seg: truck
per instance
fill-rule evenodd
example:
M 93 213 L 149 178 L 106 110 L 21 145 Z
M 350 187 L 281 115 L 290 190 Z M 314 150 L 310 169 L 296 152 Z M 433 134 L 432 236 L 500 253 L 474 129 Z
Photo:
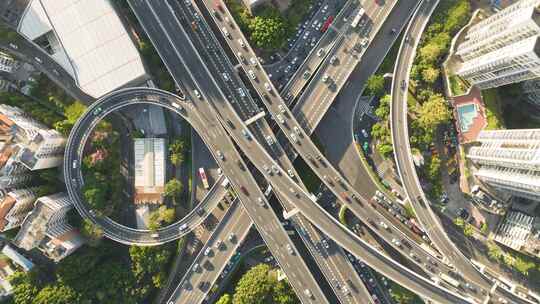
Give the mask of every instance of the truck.
M 321 28 L 320 32 L 321 31 L 323 33 L 327 30 L 332 22 L 333 22 L 334 18 L 333 16 L 329 16 Z
M 221 184 L 222 187 L 227 188 L 229 184 L 229 182 L 228 178 L 225 178 Z
M 200 167 L 202 168 L 199 168 L 199 177 L 200 177 L 203 184 L 204 189 L 209 189 L 208 179 L 207 178 L 204 168 Z
M 361 7 L 357 14 L 354 18 L 351 23 L 351 27 L 354 28 L 355 28 L 359 25 L 358 24 L 365 13 L 365 9 Z

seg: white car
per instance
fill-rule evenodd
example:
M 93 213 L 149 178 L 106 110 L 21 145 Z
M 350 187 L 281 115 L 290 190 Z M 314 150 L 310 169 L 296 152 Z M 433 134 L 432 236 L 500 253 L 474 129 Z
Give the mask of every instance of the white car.
M 254 72 L 252 71 L 254 70 L 248 70 L 248 74 L 251 79 L 255 80 L 256 78 L 256 76 Z
M 296 134 L 300 136 L 301 134 L 301 133 L 300 129 L 296 126 L 292 129 L 294 130 Z
M 279 109 L 281 113 L 285 113 L 286 110 L 284 105 L 283 104 L 279 104 L 281 105 L 278 105 L 278 109 Z
M 361 131 L 362 135 L 366 138 L 370 137 L 369 136 L 365 129 L 361 129 Z
M 240 60 L 241 62 L 245 62 L 245 58 L 241 52 L 239 52 L 238 51 L 237 56 Z
M 18 46 L 12 43 L 9 43 L 9 46 L 14 49 L 16 49 L 14 50 L 18 49 Z
M 318 56 L 321 57 L 324 55 L 325 51 L 322 47 L 321 49 L 318 50 L 317 53 Z
M 242 88 L 238 88 L 237 91 L 241 97 L 246 97 L 246 95 L 243 89 Z
M 292 169 L 288 169 L 287 172 L 290 177 L 294 177 L 295 176 L 293 170 Z
M 222 29 L 223 34 L 227 37 L 229 38 L 231 37 L 229 32 L 228 31 L 224 26 Z
M 272 145 L 274 142 L 271 136 L 269 134 L 267 137 L 266 135 L 266 140 L 269 145 Z
M 238 40 L 238 42 L 242 48 L 245 48 L 246 46 L 244 42 L 240 37 Z
M 204 252 L 204 256 L 209 256 L 212 250 L 210 247 L 207 247 Z
M 229 81 L 230 79 L 229 74 L 224 72 L 223 74 L 222 72 L 222 76 L 225 81 Z
M 250 63 L 255 66 L 257 66 L 258 62 L 256 58 L 255 57 L 251 57 L 253 58 L 250 58 Z
M 290 136 L 293 141 L 297 143 L 299 142 L 299 141 L 295 134 L 293 133 L 291 133 Z
M 199 94 L 198 90 L 193 90 L 194 95 L 198 98 L 200 99 L 202 97 L 200 93 Z
M 270 92 L 272 88 L 271 88 L 270 84 L 266 82 L 265 84 L 264 82 L 264 86 L 266 90 Z
M 276 119 L 279 123 L 283 124 L 285 122 L 283 118 L 279 113 L 276 117 Z
M 329 77 L 329 75 L 328 74 L 324 74 L 322 78 L 322 82 L 325 83 L 328 81 Z

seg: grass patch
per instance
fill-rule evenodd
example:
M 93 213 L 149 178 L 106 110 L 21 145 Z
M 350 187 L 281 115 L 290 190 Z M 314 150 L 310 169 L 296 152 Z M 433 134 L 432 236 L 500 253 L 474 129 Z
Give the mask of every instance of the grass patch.
M 450 78 L 449 79 L 451 90 L 451 94 L 455 96 L 457 96 L 465 94 L 469 87 L 467 85 L 461 78 L 456 75 L 452 75 L 448 77 Z
M 339 219 L 340 223 L 346 226 L 348 226 L 347 220 L 346 217 L 347 206 L 345 205 L 341 205 L 339 212 Z
M 397 57 L 400 46 L 404 33 L 403 31 L 398 37 L 396 41 L 392 46 L 390 50 L 387 54 L 383 60 L 376 73 L 376 74 L 381 75 L 385 74 L 386 73 L 392 73 L 394 69 L 394 67 Z
M 488 125 L 486 126 L 486 130 L 500 129 L 504 127 L 503 121 L 502 110 L 501 99 L 498 93 L 497 89 L 482 90 L 482 98 L 485 105 L 487 119 Z

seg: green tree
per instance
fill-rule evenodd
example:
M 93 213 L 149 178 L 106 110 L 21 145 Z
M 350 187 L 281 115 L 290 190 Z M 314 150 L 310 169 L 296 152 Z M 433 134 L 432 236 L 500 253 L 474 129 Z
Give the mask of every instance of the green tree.
M 83 115 L 87 108 L 85 105 L 78 101 L 76 101 L 70 105 L 65 108 L 64 113 L 67 119 L 67 121 L 73 124 Z
M 444 51 L 444 46 L 436 43 L 434 42 L 429 42 L 424 46 L 420 48 L 419 53 L 420 58 L 424 63 L 428 64 L 432 64 L 436 63 L 439 58 L 440 58 Z
M 473 234 L 473 230 L 474 232 L 472 225 L 468 223 L 466 223 L 463 227 L 463 232 L 466 237 L 471 237 Z
M 150 214 L 149 222 L 148 227 L 151 230 L 156 230 L 161 227 L 172 223 L 175 219 L 175 209 L 173 208 L 168 208 L 165 206 L 160 206 L 158 209 Z
M 390 294 L 393 300 L 400 304 L 405 304 L 422 303 L 418 296 L 401 286 L 397 284 L 392 283 L 391 288 Z
M 384 88 L 385 81 L 383 76 L 382 75 L 374 74 L 368 78 L 366 85 L 366 94 L 364 95 L 370 95 L 381 96 L 383 95 L 385 91 L 385 86 Z
M 469 1 L 464 0 L 460 0 L 450 9 L 447 17 L 444 23 L 444 28 L 448 33 L 452 34 L 462 28 L 468 21 L 470 17 L 471 11 L 471 7 Z
M 277 9 L 273 8 L 266 8 L 260 16 L 253 18 L 249 24 L 249 28 L 251 32 L 251 38 L 255 45 L 266 50 L 272 50 L 280 48 L 283 44 L 286 38 L 286 24 L 284 20 Z
M 164 195 L 170 197 L 175 198 L 181 194 L 183 190 L 183 184 L 178 179 L 174 178 L 170 180 L 165 184 Z
M 430 66 L 422 71 L 422 77 L 425 82 L 429 84 L 433 84 L 438 79 L 439 75 L 439 70 Z
M 49 285 L 44 288 L 40 290 L 33 302 L 35 304 L 68 304 L 77 303 L 79 300 L 79 295 L 70 287 L 62 285 Z
M 233 297 L 233 304 L 244 304 L 248 303 L 253 304 L 260 304 L 271 303 L 272 295 L 273 282 L 270 281 L 268 275 L 270 268 L 267 264 L 259 264 L 245 273 L 239 281 L 235 289 L 235 293 Z
M 496 260 L 500 260 L 503 256 L 504 254 L 500 247 L 494 243 L 489 241 L 487 242 L 488 252 L 488 256 L 492 259 Z
M 442 95 L 438 94 L 430 96 L 429 100 L 423 103 L 418 112 L 419 117 L 418 121 L 421 127 L 426 130 L 430 130 L 433 132 L 439 124 L 447 122 L 450 120 L 452 114 L 447 105 Z
M 32 273 L 25 273 L 21 271 L 17 271 L 9 277 L 9 281 L 13 287 L 13 299 L 15 304 L 32 304 L 36 296 L 39 292 L 40 285 L 38 281 L 34 280 Z
M 300 303 L 300 302 L 291 288 L 289 284 L 288 284 L 284 281 L 278 281 L 280 282 L 275 282 L 275 284 L 273 290 L 272 303 L 279 304 L 296 304 Z
M 177 166 L 183 162 L 184 161 L 184 157 L 183 154 L 179 153 L 171 153 L 169 157 L 170 162 L 175 166 Z
M 515 269 L 519 272 L 525 276 L 528 276 L 530 270 L 535 268 L 536 264 L 532 261 L 530 261 L 520 257 L 516 257 L 514 265 Z
M 150 247 L 146 246 L 142 247 L 136 246 L 130 246 L 129 251 L 132 263 L 132 271 L 139 284 L 145 284 L 147 279 L 151 280 L 155 288 L 161 288 L 163 283 L 166 278 L 165 270 L 167 265 L 170 260 L 172 255 L 171 246 L 169 245 L 163 245 L 159 246 Z
M 92 209 L 103 210 L 106 206 L 106 194 L 103 188 L 88 188 L 83 191 L 83 195 L 86 201 Z
M 485 234 L 489 233 L 488 232 L 488 228 L 489 228 L 486 222 L 482 222 L 480 228 L 481 232 Z
M 62 135 L 67 136 L 68 136 L 70 132 L 74 125 L 74 124 L 70 122 L 67 120 L 62 120 L 55 123 L 54 124 L 53 128 L 62 134 Z
M 215 304 L 232 304 L 232 298 L 229 294 L 225 293 L 220 298 Z
M 382 120 L 388 120 L 390 112 L 390 108 L 391 96 L 387 94 L 381 98 L 380 97 L 380 101 L 379 105 L 375 111 L 375 115 L 381 119 Z
M 84 218 L 82 223 L 81 230 L 81 234 L 87 239 L 88 243 L 89 246 L 96 247 L 99 245 L 103 237 L 103 230 L 99 227 L 94 224 L 88 219 Z

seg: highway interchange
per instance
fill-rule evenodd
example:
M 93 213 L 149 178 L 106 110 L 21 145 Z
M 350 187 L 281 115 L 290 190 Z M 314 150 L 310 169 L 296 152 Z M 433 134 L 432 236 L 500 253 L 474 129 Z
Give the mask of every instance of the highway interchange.
M 133 0 L 129 3 L 185 97 L 181 98 L 161 91 L 139 88 L 119 91 L 106 96 L 91 106 L 74 128 L 69 138 L 64 167 L 69 185 L 68 192 L 82 216 L 90 218 L 103 227 L 107 236 L 125 243 L 156 244 L 183 235 L 179 227 L 188 222 L 187 232 L 202 219 L 193 215 L 154 235 L 121 227 L 85 208 L 80 193 L 82 181 L 79 165 L 85 141 L 94 125 L 108 114 L 132 103 L 150 103 L 164 106 L 185 118 L 202 137 L 235 190 L 243 207 L 235 207 L 234 212 L 246 212 L 249 216 L 243 221 L 232 221 L 231 226 L 224 225 L 219 231 L 248 231 L 252 221 L 288 278 L 293 288 L 303 303 L 328 303 L 318 284 L 272 210 L 243 158 L 236 149 L 233 141 L 273 188 L 278 198 L 288 211 L 292 211 L 299 226 L 315 232 L 308 237 L 318 243 L 321 239 L 314 226 L 365 263 L 400 284 L 437 303 L 465 303 L 480 302 L 484 299 L 478 291 L 451 291 L 452 287 L 431 280 L 442 272 L 453 273 L 453 268 L 440 261 L 427 268 L 429 275 L 414 273 L 372 247 L 339 223 L 315 202 L 314 198 L 301 184 L 288 157 L 265 121 L 260 119 L 246 127 L 245 121 L 262 111 L 250 97 L 248 91 L 223 50 L 216 43 L 215 36 L 224 32 L 212 33 L 193 1 L 165 1 L 158 3 L 151 1 Z M 322 110 L 319 118 L 309 125 L 299 123 L 273 85 L 260 64 L 236 58 L 247 74 L 251 70 L 256 78 L 245 77 L 257 92 L 262 102 L 285 136 L 289 147 L 299 154 L 341 202 L 377 234 L 414 263 L 425 268 L 429 259 L 438 260 L 379 213 L 369 202 L 370 194 L 358 193 L 322 154 L 308 136 L 327 110 Z M 247 59 L 256 57 L 249 45 L 239 46 L 238 39 L 246 41 L 236 26 L 222 40 L 227 41 L 234 54 L 242 51 Z M 392 8 L 384 10 L 370 2 L 366 10 L 374 23 L 376 32 Z M 345 63 L 346 72 L 328 64 L 330 53 L 321 64 L 321 70 L 328 68 L 336 70 L 339 89 L 344 83 L 356 65 Z M 200 207 L 208 214 L 217 198 L 224 195 L 224 187 L 213 187 L 211 193 L 191 214 Z M 434 243 L 451 262 L 456 249 L 444 250 L 437 246 L 448 246 L 447 239 Z M 343 262 L 344 254 L 337 249 L 334 257 L 326 267 L 331 268 Z M 329 90 L 323 98 L 328 108 L 340 90 Z M 349 49 L 345 53 L 358 62 L 363 54 Z M 345 259 L 345 265 L 336 267 L 341 277 L 349 265 Z M 389 240 L 397 238 L 410 244 L 410 248 Z M 199 23 L 196 28 L 181 25 L 185 21 Z M 231 254 L 226 250 L 218 261 L 226 261 Z M 318 95 L 300 103 L 318 102 Z M 331 49 L 342 49 L 341 38 Z M 507 292 L 503 297 L 513 297 L 511 301 L 522 300 Z M 178 294 L 168 302 L 181 303 Z M 383 221 L 390 229 L 379 229 Z M 338 62 L 349 63 L 351 59 L 342 58 Z M 216 150 L 224 155 L 223 159 L 216 155 Z M 307 91 L 325 92 L 324 88 Z M 433 5 L 424 0 L 419 5 Z M 369 39 L 373 39 L 375 33 L 370 32 Z M 415 4 L 408 9 L 412 14 Z M 428 18 L 431 13 L 426 13 L 422 18 Z M 319 72 L 312 82 L 321 77 Z M 215 280 L 215 273 L 208 281 Z M 462 273 L 468 278 L 469 273 Z

